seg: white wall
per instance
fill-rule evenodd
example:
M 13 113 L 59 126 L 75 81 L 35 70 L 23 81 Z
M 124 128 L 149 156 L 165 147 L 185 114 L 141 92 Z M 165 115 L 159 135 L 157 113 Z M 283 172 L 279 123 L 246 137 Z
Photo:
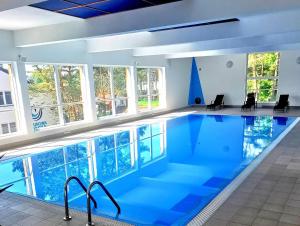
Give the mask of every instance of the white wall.
M 217 94 L 225 94 L 224 99 L 225 105 L 240 105 L 244 102 L 245 96 L 246 67 L 247 59 L 247 54 L 238 54 L 236 55 L 215 56 L 205 57 L 200 57 L 196 59 L 200 79 L 203 93 L 206 104 L 210 103 L 214 99 Z M 225 64 L 229 61 L 233 61 L 233 65 L 231 68 L 227 68 Z M 201 69 L 199 72 L 199 67 Z
M 0 30 L 0 61 L 13 61 L 17 59 L 17 52 L 14 43 L 14 37 L 12 32 Z
M 225 93 L 225 105 L 241 105 L 245 98 L 246 77 L 247 55 L 245 54 L 237 54 L 235 55 L 214 56 L 206 57 L 201 57 L 197 58 L 198 68 L 201 68 L 199 75 L 201 82 L 204 96 L 206 103 L 208 103 L 215 98 L 216 93 Z M 280 52 L 279 76 L 278 87 L 278 94 L 289 94 L 290 106 L 300 106 L 300 64 L 297 64 L 297 58 L 300 57 L 300 49 L 295 51 L 284 51 Z M 226 66 L 226 62 L 229 60 L 233 61 L 233 67 L 229 69 Z
M 279 91 L 278 89 L 279 94 L 289 94 L 290 96 L 289 98 L 291 107 L 292 106 L 300 106 L 300 64 L 297 64 L 297 58 L 300 57 L 300 50 L 296 51 L 284 51 L 280 53 L 279 79 L 278 83 L 279 87 Z
M 187 106 L 188 104 L 189 89 L 191 73 L 191 67 L 192 61 L 191 57 L 186 59 L 177 59 L 169 60 L 168 65 L 166 68 L 166 100 L 167 108 L 170 109 L 174 109 Z

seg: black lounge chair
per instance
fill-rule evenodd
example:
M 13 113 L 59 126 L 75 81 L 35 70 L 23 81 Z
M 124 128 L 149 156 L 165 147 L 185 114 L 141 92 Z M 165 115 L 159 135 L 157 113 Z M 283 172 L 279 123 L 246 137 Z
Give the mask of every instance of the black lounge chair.
M 289 108 L 289 103 L 288 98 L 289 100 L 289 95 L 287 94 L 283 94 L 285 95 L 280 95 L 279 100 L 274 107 L 273 111 L 278 111 L 287 112 L 287 111 Z
M 211 104 L 207 105 L 207 109 L 214 110 L 223 108 L 224 104 L 223 97 L 224 99 L 224 95 L 217 95 L 214 101 L 211 101 Z
M 251 112 L 252 106 L 254 110 L 257 106 L 257 103 L 255 99 L 255 93 L 248 93 L 247 95 L 247 99 L 244 103 L 241 108 L 242 111 L 249 109 Z

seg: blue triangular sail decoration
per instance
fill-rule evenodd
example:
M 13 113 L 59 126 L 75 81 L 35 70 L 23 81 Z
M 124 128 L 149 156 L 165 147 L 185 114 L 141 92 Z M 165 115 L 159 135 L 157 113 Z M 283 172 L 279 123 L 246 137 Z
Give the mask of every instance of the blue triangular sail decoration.
M 195 104 L 195 99 L 196 97 L 200 97 L 201 99 L 201 105 L 205 105 L 205 102 L 203 94 L 200 80 L 198 72 L 197 64 L 195 58 L 193 58 L 192 65 L 191 73 L 191 77 L 189 93 L 189 99 L 188 104 L 191 105 Z

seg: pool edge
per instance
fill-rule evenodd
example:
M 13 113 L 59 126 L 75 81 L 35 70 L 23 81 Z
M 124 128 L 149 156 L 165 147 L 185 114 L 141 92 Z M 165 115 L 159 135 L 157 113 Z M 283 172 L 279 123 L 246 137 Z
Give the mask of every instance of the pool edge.
M 204 225 L 215 212 L 231 195 L 243 182 L 261 163 L 283 139 L 300 121 L 300 117 L 296 117 L 295 121 L 282 132 L 264 151 L 247 167 L 224 189 L 200 212 L 188 222 L 187 226 L 192 226 L 196 225 L 199 226 Z

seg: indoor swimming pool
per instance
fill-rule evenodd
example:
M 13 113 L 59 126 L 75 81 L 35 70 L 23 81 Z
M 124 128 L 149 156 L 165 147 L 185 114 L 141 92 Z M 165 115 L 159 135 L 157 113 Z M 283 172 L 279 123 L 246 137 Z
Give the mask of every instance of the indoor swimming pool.
M 92 209 L 94 215 L 104 216 L 138 225 L 185 225 L 200 212 L 258 156 L 297 119 L 293 117 L 252 116 L 229 116 L 190 114 L 185 116 L 169 119 L 161 119 L 152 124 L 135 125 L 130 128 L 68 146 L 58 147 L 52 150 L 0 161 L 0 187 L 13 184 L 8 191 L 28 196 L 51 203 L 64 206 L 64 183 L 69 176 L 77 176 L 87 187 L 94 179 L 103 182 L 106 187 L 121 207 L 121 214 L 116 217 L 116 208 L 100 189 L 95 188 L 92 193 L 98 204 L 98 208 Z M 86 196 L 77 183 L 71 181 L 69 189 L 69 202 L 70 208 L 86 212 Z

